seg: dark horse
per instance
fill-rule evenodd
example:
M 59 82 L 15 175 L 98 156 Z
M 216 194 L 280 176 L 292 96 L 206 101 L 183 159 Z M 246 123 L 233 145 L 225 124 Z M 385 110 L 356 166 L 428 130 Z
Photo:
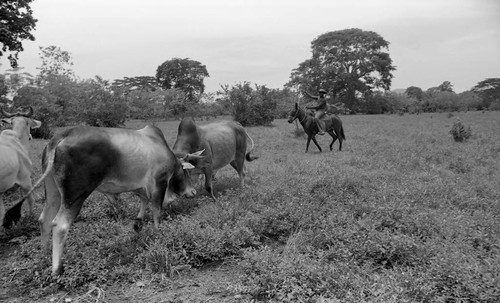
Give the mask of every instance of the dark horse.
M 291 123 L 296 119 L 298 119 L 308 137 L 307 139 L 306 150 L 307 153 L 311 139 L 318 148 L 320 152 L 323 152 L 317 141 L 315 136 L 319 131 L 313 117 L 309 115 L 295 102 L 295 106 L 289 115 L 288 122 Z M 338 116 L 334 115 L 326 115 L 323 119 L 325 127 L 325 131 L 334 139 L 329 145 L 331 151 L 334 143 L 338 138 L 339 142 L 339 152 L 342 148 L 342 144 L 343 140 L 346 140 L 343 129 L 342 122 Z

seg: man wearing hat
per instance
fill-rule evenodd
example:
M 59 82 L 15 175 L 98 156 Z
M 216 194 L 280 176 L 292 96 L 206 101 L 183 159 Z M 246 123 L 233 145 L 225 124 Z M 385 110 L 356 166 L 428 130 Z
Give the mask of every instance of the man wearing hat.
M 315 118 L 318 129 L 319 130 L 318 135 L 324 135 L 325 131 L 324 122 L 321 120 L 324 116 L 327 110 L 327 103 L 325 98 L 326 92 L 324 89 L 320 89 L 318 93 L 319 93 L 319 96 L 316 96 L 312 95 L 306 91 L 303 91 L 303 93 L 312 99 L 318 100 L 317 105 L 315 106 L 310 106 L 305 108 L 309 109 L 313 109 L 316 110 L 315 114 Z

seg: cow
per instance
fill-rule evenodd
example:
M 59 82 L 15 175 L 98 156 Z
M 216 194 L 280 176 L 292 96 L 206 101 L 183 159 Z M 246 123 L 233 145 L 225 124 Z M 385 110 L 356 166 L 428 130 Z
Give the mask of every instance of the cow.
M 32 189 L 31 172 L 32 174 L 32 162 L 29 156 L 30 145 L 29 141 L 31 138 L 30 130 L 41 126 L 41 122 L 31 118 L 33 114 L 33 110 L 31 106 L 25 111 L 18 110 L 12 113 L 5 111 L 3 107 L 0 107 L 0 113 L 7 118 L 2 119 L 2 123 L 12 125 L 12 129 L 5 129 L 0 134 L 0 221 L 4 227 L 8 228 L 11 224 L 5 224 L 4 220 L 5 212 L 5 208 L 2 193 L 17 185 L 27 193 Z M 29 213 L 33 214 L 33 198 L 31 194 L 27 198 L 28 201 Z M 16 221 L 20 219 L 20 208 L 19 211 L 19 216 Z
M 190 198 L 195 197 L 196 191 L 191 185 L 188 169 L 195 168 L 188 161 L 204 158 L 199 153 L 188 153 L 181 159 L 176 158 L 167 143 L 161 130 L 153 126 L 147 126 L 138 130 L 115 128 L 105 128 L 81 126 L 62 131 L 51 139 L 44 150 L 42 160 L 44 173 L 34 186 L 36 187 L 45 179 L 46 203 L 39 218 L 42 248 L 48 249 L 50 233 L 52 230 L 52 275 L 59 275 L 63 273 L 62 255 L 65 242 L 70 228 L 87 197 L 95 190 L 103 193 L 113 200 L 116 195 L 122 192 L 134 192 L 142 201 L 139 213 L 134 224 L 134 230 L 139 231 L 142 227 L 142 222 L 148 201 L 151 201 L 154 230 L 158 229 L 160 223 L 162 203 L 169 203 L 175 199 L 175 194 Z
M 212 186 L 212 180 L 219 169 L 229 164 L 236 170 L 240 178 L 241 185 L 244 186 L 245 169 L 244 160 L 253 161 L 259 157 L 249 155 L 254 147 L 254 142 L 245 130 L 241 124 L 233 121 L 226 121 L 216 122 L 200 126 L 196 125 L 194 119 L 190 117 L 187 117 L 182 119 L 178 127 L 178 132 L 176 140 L 172 150 L 176 156 L 182 157 L 197 150 L 204 150 L 203 154 L 205 157 L 201 159 L 195 159 L 191 161 L 195 168 L 193 174 L 199 174 L 203 173 L 205 177 L 205 188 L 212 198 L 216 201 Z M 247 137 L 251 141 L 252 147 L 247 153 Z

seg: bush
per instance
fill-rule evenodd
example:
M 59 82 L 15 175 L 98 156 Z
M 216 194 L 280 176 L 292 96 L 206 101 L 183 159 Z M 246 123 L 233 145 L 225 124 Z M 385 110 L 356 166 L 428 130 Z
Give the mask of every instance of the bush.
M 80 88 L 81 92 L 77 99 L 77 103 L 74 104 L 73 112 L 74 110 L 77 122 L 83 122 L 90 126 L 109 127 L 116 127 L 124 124 L 128 114 L 128 107 L 124 99 L 118 95 L 114 94 L 98 81 L 94 80 L 89 80 L 80 84 Z
M 42 122 L 41 127 L 31 131 L 32 136 L 35 138 L 49 139 L 53 135 L 52 127 L 59 125 L 62 121 L 62 108 L 56 104 L 56 98 L 45 89 L 25 86 L 18 90 L 17 96 L 13 99 L 15 107 L 26 106 L 30 106 L 33 108 L 34 112 L 33 118 Z
M 499 99 L 492 101 L 488 109 L 491 110 L 500 110 L 500 99 Z
M 471 137 L 471 128 L 470 126 L 466 128 L 462 122 L 458 119 L 454 122 L 454 123 L 451 130 L 450 131 L 450 135 L 451 133 L 453 137 L 456 142 L 462 142 L 466 140 L 470 137 Z
M 254 90 L 248 81 L 244 83 L 234 86 L 230 89 L 227 87 L 223 88 L 225 96 L 221 99 L 221 103 L 231 108 L 233 113 L 234 120 L 245 126 L 270 125 L 274 119 L 274 111 L 276 107 L 276 103 L 271 96 L 271 90 L 263 86 L 256 85 Z

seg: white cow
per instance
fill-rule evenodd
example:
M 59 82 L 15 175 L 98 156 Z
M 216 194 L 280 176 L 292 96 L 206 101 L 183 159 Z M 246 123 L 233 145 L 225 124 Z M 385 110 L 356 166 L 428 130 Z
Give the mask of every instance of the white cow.
M 29 157 L 29 141 L 31 138 L 30 130 L 41 126 L 41 122 L 31 118 L 34 110 L 30 107 L 25 111 L 17 111 L 13 113 L 7 112 L 0 106 L 0 112 L 5 117 L 2 122 L 12 125 L 12 129 L 3 130 L 0 134 L 0 221 L 3 225 L 5 213 L 5 209 L 2 192 L 3 193 L 17 184 L 26 192 L 30 191 L 32 187 L 31 175 L 32 169 L 32 163 Z M 28 199 L 29 212 L 32 214 L 33 208 L 33 197 L 29 194 Z

